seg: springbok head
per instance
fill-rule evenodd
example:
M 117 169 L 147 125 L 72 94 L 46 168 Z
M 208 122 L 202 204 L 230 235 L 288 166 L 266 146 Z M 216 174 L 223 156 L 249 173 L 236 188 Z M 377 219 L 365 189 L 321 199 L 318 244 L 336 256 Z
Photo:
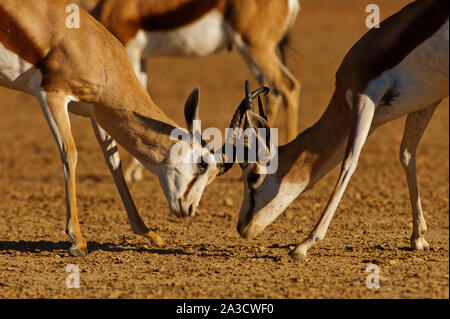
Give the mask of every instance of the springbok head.
M 242 120 L 244 123 L 244 130 L 240 139 L 245 149 L 246 155 L 250 149 L 248 140 L 257 141 L 256 145 L 257 153 L 251 160 L 249 154 L 244 156 L 244 160 L 240 161 L 237 155 L 235 159 L 238 161 L 243 173 L 244 193 L 243 201 L 241 205 L 237 229 L 241 236 L 248 239 L 254 238 L 258 235 L 282 213 L 286 208 L 299 194 L 293 191 L 288 182 L 282 184 L 278 166 L 278 161 L 282 162 L 279 155 L 279 149 L 275 146 L 276 136 L 273 136 L 275 131 L 271 129 L 268 123 L 260 97 L 258 95 L 258 111 L 254 110 L 253 99 L 256 95 L 250 91 L 248 81 L 246 83 L 246 97 L 244 105 L 239 109 Z M 263 92 L 268 93 L 268 88 L 260 88 Z M 275 161 L 277 164 L 273 165 Z
M 199 91 L 196 87 L 189 96 L 185 104 L 185 118 L 187 126 L 187 130 L 176 128 L 172 133 L 172 139 L 176 141 L 171 148 L 170 153 L 167 157 L 163 166 L 159 170 L 158 176 L 172 212 L 179 217 L 188 217 L 194 215 L 206 186 L 210 184 L 216 177 L 225 174 L 234 165 L 234 160 L 233 155 L 226 155 L 225 150 L 234 155 L 235 144 L 233 138 L 227 138 L 224 144 L 218 152 L 214 152 L 206 143 L 202 138 L 199 116 Z M 243 101 L 235 113 L 231 122 L 230 127 L 231 131 L 235 129 L 240 125 L 245 104 Z M 253 93 L 253 98 L 259 94 L 266 90 L 258 90 Z

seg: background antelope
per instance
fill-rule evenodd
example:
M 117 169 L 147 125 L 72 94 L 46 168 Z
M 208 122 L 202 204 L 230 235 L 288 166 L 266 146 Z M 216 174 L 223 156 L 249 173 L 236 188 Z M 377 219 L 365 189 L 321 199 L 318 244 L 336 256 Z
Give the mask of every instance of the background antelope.
M 158 56 L 176 56 L 199 57 L 209 55 L 223 48 L 235 46 L 243 57 L 250 69 L 261 85 L 265 85 L 272 89 L 273 94 L 269 96 L 267 113 L 270 123 L 274 124 L 281 103 L 286 106 L 287 139 L 292 139 L 298 134 L 298 108 L 300 92 L 300 84 L 277 55 L 278 47 L 284 57 L 283 48 L 288 32 L 293 25 L 300 9 L 300 5 L 298 0 L 152 0 L 70 0 L 89 12 L 120 40 L 127 50 L 135 71 L 145 88 L 147 85 L 146 58 Z M 125 171 L 126 181 L 133 181 L 142 179 L 142 166 L 134 159 L 132 163 Z
M 257 236 L 283 212 L 293 200 L 306 191 L 343 160 L 340 176 L 320 221 L 311 233 L 291 254 L 295 258 L 305 258 L 309 248 L 323 239 L 339 202 L 356 167 L 360 153 L 368 135 L 381 125 L 407 114 L 406 124 L 400 150 L 400 160 L 406 175 L 413 212 L 413 230 L 411 238 L 411 248 L 417 250 L 427 249 L 429 245 L 424 237 L 427 227 L 421 206 L 416 177 L 416 150 L 422 136 L 437 106 L 449 93 L 449 0 L 417 0 L 384 21 L 379 29 L 373 29 L 360 39 L 347 54 L 336 75 L 336 87 L 328 107 L 319 121 L 288 144 L 281 146 L 278 150 L 279 170 L 273 175 L 265 175 L 265 165 L 261 163 L 246 163 L 242 165 L 244 176 L 245 191 L 237 227 L 241 236 L 249 239 Z M 270 129 L 262 113 L 256 115 L 250 102 L 247 102 L 247 111 L 243 112 L 245 127 Z M 266 148 L 273 147 L 267 143 Z
M 32 95 L 38 100 L 59 148 L 63 165 L 66 188 L 67 217 L 66 232 L 72 240 L 71 255 L 84 256 L 88 253 L 86 243 L 81 233 L 77 215 L 75 173 L 77 161 L 77 151 L 71 130 L 68 112 L 90 118 L 95 133 L 126 210 L 132 228 L 135 233 L 149 238 L 158 245 L 164 241 L 147 227 L 140 217 L 124 179 L 116 141 L 151 171 L 158 176 L 171 210 L 179 216 L 190 216 L 194 214 L 206 185 L 218 174 L 226 171 L 225 164 L 216 164 L 213 154 L 192 139 L 182 162 L 173 162 L 170 155 L 171 147 L 179 141 L 170 137 L 173 130 L 179 127 L 156 106 L 137 78 L 123 46 L 99 23 L 86 13 L 81 12 L 80 29 L 70 29 L 66 27 L 66 9 L 69 4 L 66 0 L 0 0 L 0 85 Z M 184 109 L 190 134 L 194 135 L 192 122 L 198 119 L 198 89 L 191 93 Z M 204 159 L 196 161 L 193 154 L 197 154 Z

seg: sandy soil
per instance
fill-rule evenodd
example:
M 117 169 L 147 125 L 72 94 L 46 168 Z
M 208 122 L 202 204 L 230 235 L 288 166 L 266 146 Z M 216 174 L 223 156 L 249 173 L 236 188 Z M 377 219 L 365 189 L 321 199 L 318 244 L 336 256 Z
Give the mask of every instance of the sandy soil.
M 306 236 L 318 220 L 337 178 L 337 168 L 312 189 L 300 197 L 257 239 L 249 241 L 242 240 L 235 230 L 242 194 L 239 168 L 235 167 L 231 173 L 217 180 L 205 191 L 197 217 L 182 221 L 171 215 L 156 177 L 146 171 L 145 180 L 129 186 L 144 219 L 168 242 L 165 246 L 157 247 L 132 233 L 119 197 L 96 142 L 88 120 L 73 116 L 72 123 L 79 154 L 77 173 L 78 204 L 82 231 L 87 241 L 90 254 L 85 258 L 70 257 L 67 252 L 70 243 L 64 232 L 65 218 L 64 185 L 58 151 L 36 101 L 30 96 L 0 88 L 0 298 L 449 298 L 449 109 L 447 100 L 439 107 L 423 139 L 418 152 L 418 176 L 423 206 L 429 229 L 427 238 L 433 248 L 425 252 L 409 251 L 409 239 L 412 228 L 412 217 L 407 186 L 398 157 L 404 118 L 382 127 L 371 136 L 364 149 L 358 167 L 341 202 L 324 242 L 311 249 L 307 261 L 293 261 L 287 253 Z M 302 0 L 303 9 L 292 34 L 292 48 L 288 52 L 288 66 L 303 84 L 300 115 L 301 131 L 313 124 L 325 109 L 333 89 L 334 74 L 348 49 L 367 30 L 364 25 L 366 0 Z M 201 114 L 203 127 L 226 127 L 232 112 L 241 98 L 244 79 L 252 77 L 237 52 L 223 52 L 200 60 L 174 59 L 155 59 L 150 62 L 150 93 L 157 104 L 179 123 L 183 123 L 182 105 L 189 92 L 197 84 L 201 89 Z M 367 265 L 372 263 L 380 266 L 381 286 L 377 291 L 366 288 Z M 70 264 L 79 265 L 81 282 L 79 289 L 66 289 L 66 267 Z M 378 1 L 384 18 L 410 1 L 403 0 Z M 282 115 L 278 124 L 283 129 Z

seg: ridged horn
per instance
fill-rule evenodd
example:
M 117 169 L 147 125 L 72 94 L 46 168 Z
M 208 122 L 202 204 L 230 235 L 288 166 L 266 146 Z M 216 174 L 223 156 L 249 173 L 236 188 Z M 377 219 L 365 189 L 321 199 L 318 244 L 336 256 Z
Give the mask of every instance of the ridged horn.
M 221 149 L 222 158 L 222 162 L 218 164 L 219 171 L 218 176 L 224 175 L 226 173 L 233 167 L 235 161 L 236 153 L 236 137 L 233 133 L 234 129 L 239 128 L 242 122 L 243 116 L 247 110 L 254 111 L 253 99 L 257 97 L 261 94 L 267 95 L 270 91 L 270 89 L 266 87 L 259 88 L 252 92 L 250 90 L 250 85 L 248 79 L 245 83 L 245 97 L 240 104 L 234 114 L 230 124 L 230 128 L 229 133 L 226 138 L 225 142 Z M 231 145 L 233 150 L 232 161 L 228 159 L 227 155 L 225 152 L 227 145 Z

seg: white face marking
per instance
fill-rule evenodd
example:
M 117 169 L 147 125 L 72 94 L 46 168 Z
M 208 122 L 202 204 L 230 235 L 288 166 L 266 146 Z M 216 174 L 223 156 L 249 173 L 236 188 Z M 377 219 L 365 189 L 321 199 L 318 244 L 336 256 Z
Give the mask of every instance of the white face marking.
M 224 25 L 224 18 L 218 10 L 213 10 L 193 23 L 180 28 L 168 31 L 146 32 L 142 31 L 138 32 L 136 38 L 127 45 L 132 47 L 139 46 L 143 48 L 142 57 L 159 56 L 178 56 L 199 57 L 209 55 L 224 47 L 227 43 L 227 36 Z
M 271 174 L 261 176 L 262 182 L 257 182 L 251 189 L 248 183 L 248 177 L 254 169 L 254 164 L 247 168 L 244 173 L 244 181 L 245 185 L 244 198 L 241 207 L 239 217 L 239 231 L 242 236 L 249 239 L 256 237 L 282 213 L 306 188 L 310 181 L 304 181 L 296 183 L 279 183 L 275 175 Z
M 36 79 L 36 74 L 41 72 L 31 64 L 22 59 L 17 55 L 7 49 L 0 43 L 0 85 L 8 88 L 25 92 L 31 94 L 35 93 L 40 85 L 43 76 L 38 77 L 40 83 L 34 83 L 33 78 Z
M 215 157 L 208 150 L 196 145 L 183 155 L 183 158 L 179 158 L 175 164 L 169 157 L 168 162 L 157 171 L 161 185 L 168 201 L 171 211 L 180 217 L 185 217 L 194 215 L 200 201 L 205 188 L 211 181 L 216 170 Z M 204 172 L 200 171 L 197 159 L 193 163 L 193 157 L 199 153 L 200 148 L 203 155 L 203 159 L 209 163 L 207 170 Z M 197 152 L 194 152 L 196 148 Z

